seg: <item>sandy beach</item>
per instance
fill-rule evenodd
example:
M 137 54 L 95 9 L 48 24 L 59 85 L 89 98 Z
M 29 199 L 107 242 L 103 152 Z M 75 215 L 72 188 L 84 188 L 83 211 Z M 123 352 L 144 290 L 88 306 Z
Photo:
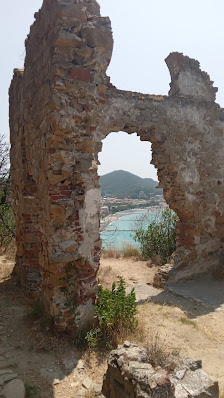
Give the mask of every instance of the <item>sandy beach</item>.
M 110 224 L 116 221 L 120 218 L 127 215 L 136 213 L 149 211 L 152 212 L 158 210 L 162 210 L 161 207 L 155 206 L 154 207 L 142 208 L 138 208 L 121 211 L 114 214 L 110 214 L 102 219 L 100 221 L 100 232 L 105 232 Z

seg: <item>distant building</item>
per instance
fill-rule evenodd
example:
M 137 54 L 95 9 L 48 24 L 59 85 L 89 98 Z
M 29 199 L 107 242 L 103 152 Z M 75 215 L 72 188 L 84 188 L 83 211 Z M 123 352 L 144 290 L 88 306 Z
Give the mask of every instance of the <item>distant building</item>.
M 107 216 L 108 214 L 109 216 L 109 207 L 107 206 L 101 206 L 101 218 L 103 218 Z

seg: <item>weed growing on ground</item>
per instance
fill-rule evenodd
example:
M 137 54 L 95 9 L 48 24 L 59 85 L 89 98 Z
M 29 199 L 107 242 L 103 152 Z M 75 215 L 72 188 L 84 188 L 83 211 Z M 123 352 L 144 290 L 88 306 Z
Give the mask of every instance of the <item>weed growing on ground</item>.
M 99 347 L 108 350 L 112 349 L 117 345 L 117 341 L 120 335 L 124 335 L 126 333 L 134 331 L 138 323 L 136 318 L 137 310 L 137 304 L 134 289 L 132 289 L 131 293 L 127 295 L 124 280 L 121 278 L 117 288 L 115 283 L 113 283 L 111 291 L 100 286 L 97 299 L 97 303 L 95 307 L 95 327 L 88 331 L 85 337 L 85 339 L 89 348 L 94 348 Z
M 29 382 L 25 382 L 24 384 L 25 388 L 26 398 L 34 398 L 38 396 L 39 390 L 37 386 L 35 385 L 30 384 Z
M 193 328 L 197 328 L 197 326 L 196 322 L 184 317 L 181 317 L 179 320 L 180 322 L 186 325 L 189 325 L 195 327 Z
M 66 297 L 66 301 L 64 305 L 71 313 L 75 313 L 78 306 L 77 302 L 75 301 L 77 300 L 76 295 L 76 281 L 75 283 L 73 272 L 72 274 L 73 268 L 73 264 L 69 263 L 66 270 L 66 276 L 65 276 L 59 279 L 65 282 L 65 286 L 61 288 L 61 292 L 64 293 L 65 297 Z M 77 315 L 79 314 L 75 314 L 75 318 Z

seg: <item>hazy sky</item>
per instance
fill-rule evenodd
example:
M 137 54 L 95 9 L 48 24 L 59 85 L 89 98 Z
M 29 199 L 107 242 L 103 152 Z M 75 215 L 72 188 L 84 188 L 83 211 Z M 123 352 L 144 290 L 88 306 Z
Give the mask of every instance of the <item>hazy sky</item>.
M 108 70 L 112 83 L 119 88 L 153 94 L 167 94 L 169 89 L 170 76 L 164 60 L 171 51 L 178 51 L 197 59 L 201 64 L 201 68 L 206 71 L 219 89 L 217 96 L 217 102 L 224 106 L 224 53 L 223 49 L 224 37 L 223 17 L 224 13 L 224 0 L 190 0 L 186 1 L 174 0 L 100 0 L 101 14 L 111 18 L 115 44 L 112 60 Z M 24 41 L 33 21 L 33 15 L 41 6 L 42 0 L 10 0 L 1 4 L 0 24 L 1 34 L 1 80 L 0 113 L 1 119 L 0 132 L 8 136 L 8 89 L 12 76 L 13 68 L 23 67 L 24 51 Z M 150 144 L 140 142 L 136 135 L 129 136 L 125 133 L 109 134 L 104 143 L 100 160 L 102 164 L 99 169 L 101 175 L 116 169 L 124 169 L 144 177 L 156 178 L 156 171 L 149 164 L 151 156 L 150 151 Z

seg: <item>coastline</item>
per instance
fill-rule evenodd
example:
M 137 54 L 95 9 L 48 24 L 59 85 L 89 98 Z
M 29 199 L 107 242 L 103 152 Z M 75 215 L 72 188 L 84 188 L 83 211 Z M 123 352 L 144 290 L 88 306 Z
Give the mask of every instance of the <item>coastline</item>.
M 142 208 L 138 208 L 121 211 L 114 214 L 110 214 L 102 219 L 100 221 L 100 233 L 105 232 L 110 224 L 117 221 L 120 218 L 127 215 L 135 213 L 138 213 L 142 211 L 154 211 L 162 209 L 162 208 L 158 206 L 154 206 L 152 207 Z

